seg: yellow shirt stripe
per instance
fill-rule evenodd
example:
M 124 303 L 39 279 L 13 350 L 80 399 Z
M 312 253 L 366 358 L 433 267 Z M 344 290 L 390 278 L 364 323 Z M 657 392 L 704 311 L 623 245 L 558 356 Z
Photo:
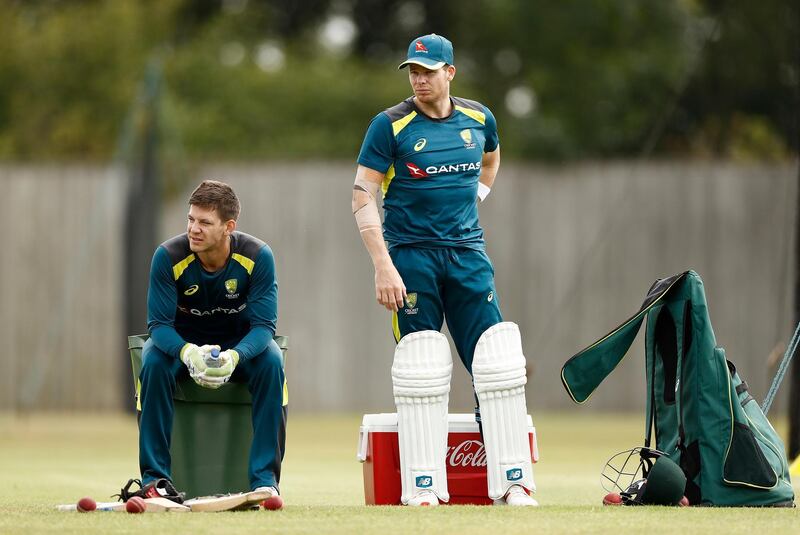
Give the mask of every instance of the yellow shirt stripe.
M 393 133 L 396 137 L 403 128 L 404 128 L 416 117 L 417 113 L 413 111 L 408 115 L 401 119 L 397 120 L 392 123 Z
M 455 108 L 456 110 L 461 112 L 475 120 L 484 126 L 486 118 L 485 113 L 475 110 L 461 106 L 456 105 Z
M 381 187 L 384 198 L 388 190 L 390 184 L 395 175 L 395 169 L 393 163 L 389 168 L 384 176 Z
M 392 312 L 392 329 L 394 337 L 396 342 L 399 342 L 401 338 L 401 335 L 399 327 L 398 316 L 398 312 Z
M 191 262 L 193 262 L 195 258 L 194 254 L 191 254 L 173 266 L 173 270 L 174 280 L 178 280 L 182 274 L 187 268 Z
M 255 262 L 252 260 L 237 253 L 232 254 L 232 259 L 238 262 L 246 269 L 247 273 L 251 275 L 254 267 Z

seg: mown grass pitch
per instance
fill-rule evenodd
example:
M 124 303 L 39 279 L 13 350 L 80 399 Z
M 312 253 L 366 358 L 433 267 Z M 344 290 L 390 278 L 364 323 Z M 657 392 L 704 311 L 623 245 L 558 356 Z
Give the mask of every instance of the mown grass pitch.
M 796 509 L 731 509 L 632 507 L 603 507 L 599 473 L 607 458 L 618 451 L 641 444 L 642 415 L 613 415 L 587 412 L 533 415 L 539 436 L 541 460 L 534 468 L 541 508 L 521 509 L 466 506 L 414 509 L 364 506 L 361 467 L 355 456 L 360 416 L 291 415 L 282 487 L 287 506 L 282 511 L 181 515 L 159 514 L 136 515 L 107 513 L 75 514 L 55 512 L 54 504 L 74 502 L 86 495 L 105 501 L 129 478 L 137 475 L 136 423 L 132 416 L 101 414 L 51 414 L 22 416 L 0 415 L 0 533 L 134 533 L 297 533 L 309 534 L 346 533 L 413 534 L 430 533 L 485 534 L 492 533 L 663 533 L 671 535 L 693 533 L 800 533 L 800 512 Z

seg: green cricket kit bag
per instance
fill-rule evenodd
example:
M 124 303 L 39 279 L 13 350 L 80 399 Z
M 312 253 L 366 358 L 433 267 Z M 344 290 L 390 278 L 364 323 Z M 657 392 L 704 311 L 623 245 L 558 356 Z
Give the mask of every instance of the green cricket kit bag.
M 639 312 L 614 330 L 568 360 L 562 368 L 562 382 L 572 400 L 581 405 L 624 358 L 646 318 L 645 339 L 646 379 L 647 384 L 645 447 L 649 448 L 654 433 L 656 450 L 663 452 L 682 469 L 687 478 L 685 494 L 692 505 L 734 506 L 793 506 L 794 493 L 791 485 L 784 445 L 730 361 L 726 357 L 724 349 L 717 346 L 710 320 L 702 280 L 693 270 L 654 282 Z

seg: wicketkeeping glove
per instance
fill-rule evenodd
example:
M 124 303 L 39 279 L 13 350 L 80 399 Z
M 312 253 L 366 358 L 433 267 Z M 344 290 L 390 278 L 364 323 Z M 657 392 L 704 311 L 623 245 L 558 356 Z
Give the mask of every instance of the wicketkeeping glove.
M 224 385 L 228 380 L 228 378 L 218 377 L 209 377 L 204 373 L 192 378 L 196 383 L 202 387 L 212 389 L 217 389 Z
M 215 348 L 219 349 L 219 346 L 213 345 L 205 345 L 201 347 L 191 343 L 187 343 L 182 347 L 180 354 L 181 361 L 186 365 L 191 377 L 195 380 L 205 372 L 208 367 L 206 363 L 206 358 L 211 349 Z
M 230 349 L 220 353 L 219 357 L 221 365 L 216 368 L 207 368 L 204 373 L 204 377 L 210 380 L 217 378 L 227 382 L 230 378 L 239 361 L 239 356 L 238 352 L 232 349 Z

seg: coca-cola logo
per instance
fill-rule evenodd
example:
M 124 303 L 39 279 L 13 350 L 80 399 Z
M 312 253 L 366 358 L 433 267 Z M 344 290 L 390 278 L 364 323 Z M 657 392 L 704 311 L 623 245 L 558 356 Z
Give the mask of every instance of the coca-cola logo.
M 483 443 L 478 440 L 465 440 L 455 446 L 449 446 L 447 453 L 447 461 L 450 466 L 455 467 L 486 467 L 486 455 Z

